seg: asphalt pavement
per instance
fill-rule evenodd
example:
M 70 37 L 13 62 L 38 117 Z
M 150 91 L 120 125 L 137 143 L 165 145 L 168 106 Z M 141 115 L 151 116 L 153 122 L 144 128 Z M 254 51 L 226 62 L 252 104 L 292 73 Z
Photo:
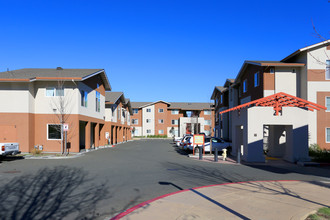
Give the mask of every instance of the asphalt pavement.
M 176 192 L 180 189 L 186 189 L 224 183 L 248 181 L 275 180 L 330 181 L 330 173 L 328 168 L 310 167 L 303 167 L 287 163 L 271 165 L 259 164 L 247 164 L 243 165 L 233 163 L 227 164 L 208 161 L 201 161 L 188 157 L 186 152 L 180 150 L 168 140 L 138 140 L 117 145 L 112 148 L 107 148 L 87 153 L 77 158 L 52 160 L 48 159 L 22 159 L 0 162 L 0 196 L 5 199 L 0 199 L 0 219 L 35 219 L 39 218 L 78 219 L 109 219 L 138 204 L 163 195 Z

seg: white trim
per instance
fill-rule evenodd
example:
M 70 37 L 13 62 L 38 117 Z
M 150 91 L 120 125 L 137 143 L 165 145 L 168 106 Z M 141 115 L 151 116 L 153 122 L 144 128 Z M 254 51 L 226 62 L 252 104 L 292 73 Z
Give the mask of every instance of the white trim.
M 162 102 L 167 104 L 170 105 L 170 103 L 160 100 L 155 102 L 149 103 L 144 105 L 139 107 L 139 108 L 143 108 L 148 106 L 151 105 L 155 104 L 159 102 Z
M 330 96 L 325 96 L 325 107 L 327 108 L 327 98 L 330 98 Z M 329 110 L 327 109 L 324 111 L 326 112 L 330 112 L 330 108 Z M 330 102 L 329 103 L 330 105 Z
M 328 128 L 330 133 L 330 127 L 326 127 L 325 130 L 325 141 L 326 143 L 330 143 L 330 139 L 328 142 L 327 139 L 327 130 Z
M 55 141 L 62 140 L 62 138 L 60 139 L 49 139 L 49 132 L 48 131 L 49 125 L 60 125 L 61 127 L 61 124 L 57 124 L 52 123 L 48 124 L 47 125 L 47 129 L 46 130 L 47 134 L 46 132 L 47 140 L 51 141 Z M 62 137 L 62 132 L 61 135 Z

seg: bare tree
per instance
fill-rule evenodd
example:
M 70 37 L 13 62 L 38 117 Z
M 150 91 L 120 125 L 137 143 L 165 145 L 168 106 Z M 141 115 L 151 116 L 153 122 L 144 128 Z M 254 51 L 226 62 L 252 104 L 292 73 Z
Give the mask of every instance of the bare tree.
M 75 130 L 74 125 L 70 122 L 71 108 L 72 97 L 69 94 L 65 95 L 64 90 L 65 86 L 65 81 L 59 80 L 57 83 L 57 85 L 54 96 L 51 103 L 51 106 L 54 112 L 56 123 L 58 123 L 61 125 L 55 127 L 58 133 L 59 131 L 61 135 L 61 154 L 63 154 L 67 155 L 68 153 L 67 148 L 67 144 L 68 140 L 70 140 L 74 132 L 70 132 Z M 68 124 L 70 129 L 69 132 L 65 133 L 63 130 L 63 126 L 64 124 Z M 64 134 L 68 135 L 67 136 L 64 140 Z

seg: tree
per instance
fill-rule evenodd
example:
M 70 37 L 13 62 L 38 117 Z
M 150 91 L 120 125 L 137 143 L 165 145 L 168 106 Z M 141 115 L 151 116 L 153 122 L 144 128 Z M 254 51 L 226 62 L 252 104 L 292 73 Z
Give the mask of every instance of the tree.
M 67 133 L 69 132 L 63 132 L 63 125 L 68 123 L 71 132 L 73 130 L 74 130 L 73 125 L 70 121 L 69 119 L 71 114 L 71 108 L 70 106 L 72 99 L 70 95 L 64 93 L 65 86 L 65 81 L 59 80 L 55 89 L 53 99 L 52 97 L 51 107 L 53 110 L 55 117 L 55 122 L 53 123 L 58 123 L 61 125 L 59 126 L 55 126 L 55 127 L 58 133 L 59 131 L 61 135 L 61 154 L 65 154 L 66 155 L 68 154 L 67 149 L 67 143 L 71 138 L 71 136 L 72 132 Z

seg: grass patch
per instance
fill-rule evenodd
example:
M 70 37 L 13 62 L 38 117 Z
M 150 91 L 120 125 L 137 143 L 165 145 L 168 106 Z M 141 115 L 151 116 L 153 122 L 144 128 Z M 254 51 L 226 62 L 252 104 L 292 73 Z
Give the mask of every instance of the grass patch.
M 322 207 L 324 208 L 320 208 L 317 212 L 317 213 L 309 215 L 306 219 L 307 220 L 329 220 L 330 218 L 330 208 L 326 207 Z
M 167 135 L 148 135 L 146 136 L 135 136 L 132 138 L 168 138 Z

